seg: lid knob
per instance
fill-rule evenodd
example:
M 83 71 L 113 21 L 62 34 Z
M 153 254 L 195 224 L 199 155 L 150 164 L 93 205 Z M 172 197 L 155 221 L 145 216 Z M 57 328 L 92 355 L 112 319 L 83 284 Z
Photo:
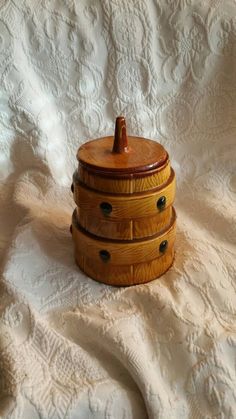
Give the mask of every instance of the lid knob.
M 112 152 L 115 153 L 123 153 L 128 151 L 128 142 L 126 132 L 126 122 L 124 117 L 122 116 L 120 116 L 116 118 L 115 131 L 113 147 Z

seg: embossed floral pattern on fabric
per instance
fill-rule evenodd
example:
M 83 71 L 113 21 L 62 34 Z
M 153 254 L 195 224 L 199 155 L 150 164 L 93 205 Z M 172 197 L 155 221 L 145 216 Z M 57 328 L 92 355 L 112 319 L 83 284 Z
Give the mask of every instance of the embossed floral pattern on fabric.
M 1 265 L 0 294 L 0 417 L 6 419 L 180 419 L 236 419 L 236 109 L 236 2 L 232 0 L 45 0 L 0 1 L 0 74 L 1 84 L 0 107 L 0 243 Z M 113 133 L 113 123 L 118 113 L 126 116 L 129 133 L 155 139 L 165 145 L 177 175 L 176 207 L 178 218 L 175 264 L 163 277 L 148 284 L 129 288 L 114 288 L 97 283 L 80 272 L 74 262 L 73 245 L 69 230 L 74 205 L 70 190 L 72 175 L 76 167 L 76 150 L 86 140 Z

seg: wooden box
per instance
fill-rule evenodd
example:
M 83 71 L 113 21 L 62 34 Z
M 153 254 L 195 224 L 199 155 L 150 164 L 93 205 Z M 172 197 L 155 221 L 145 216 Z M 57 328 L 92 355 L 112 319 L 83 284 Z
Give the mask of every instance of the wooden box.
M 175 174 L 170 165 L 168 154 L 162 146 L 154 141 L 138 137 L 127 137 L 125 119 L 119 116 L 116 120 L 115 137 L 106 137 L 87 142 L 79 148 L 77 155 L 79 166 L 73 177 L 72 191 L 77 206 L 73 214 L 71 230 L 75 248 L 75 258 L 78 265 L 87 275 L 96 280 L 111 285 L 125 286 L 148 282 L 160 276 L 171 266 L 174 256 L 174 245 L 176 230 L 176 216 L 173 204 L 175 193 Z

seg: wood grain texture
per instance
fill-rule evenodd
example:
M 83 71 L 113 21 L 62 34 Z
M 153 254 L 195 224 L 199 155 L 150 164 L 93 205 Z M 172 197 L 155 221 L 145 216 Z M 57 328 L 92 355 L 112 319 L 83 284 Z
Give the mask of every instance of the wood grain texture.
M 140 137 L 128 137 L 128 147 L 125 153 L 116 153 L 112 152 L 114 137 L 108 136 L 87 142 L 80 147 L 77 153 L 77 157 L 78 161 L 91 170 L 101 171 L 104 174 L 107 170 L 115 175 L 123 172 L 128 173 L 132 173 L 150 170 L 163 166 L 168 158 L 168 154 L 161 144 L 151 140 Z
M 161 232 L 163 229 L 167 228 L 171 221 L 172 215 L 172 206 L 170 206 L 163 211 L 154 215 L 155 216 L 144 217 L 137 219 L 135 218 L 130 220 L 124 219 L 119 221 L 110 219 L 106 217 L 100 218 L 96 217 L 80 208 L 77 207 L 78 218 L 81 226 L 88 231 L 93 234 L 100 237 L 113 239 L 128 240 L 143 238 L 155 235 L 157 232 Z
M 126 122 L 124 116 L 120 116 L 116 118 L 115 132 L 112 153 L 120 153 L 129 152 L 128 145 L 128 139 L 126 133 Z
M 120 177 L 113 177 L 111 173 L 109 177 L 102 176 L 102 175 L 98 173 L 95 174 L 89 171 L 90 170 L 82 165 L 79 165 L 78 172 L 76 171 L 73 178 L 74 186 L 80 181 L 86 185 L 90 188 L 98 191 L 116 194 L 126 194 L 143 192 L 149 190 L 162 186 L 169 178 L 171 173 L 171 169 L 169 161 L 163 166 L 159 169 L 142 173 L 144 176 L 136 177 L 130 177 L 126 178 Z
M 112 265 L 132 265 L 138 262 L 140 263 L 147 262 L 155 259 L 161 256 L 160 246 L 163 241 L 168 241 L 168 249 L 173 247 L 176 233 L 176 217 L 174 209 L 173 212 L 171 223 L 168 229 L 160 234 L 144 240 L 137 240 L 125 241 L 100 239 L 88 233 L 79 226 L 75 211 L 72 218 L 72 235 L 75 243 L 76 253 L 79 252 L 85 257 L 89 256 L 95 263 L 101 262 L 100 252 L 105 251 L 109 253 L 110 258 L 107 264 Z M 101 267 L 106 265 L 106 263 L 102 263 Z
M 73 213 L 71 231 L 74 242 L 76 262 L 85 273 L 96 280 L 109 284 L 123 286 L 144 283 L 160 276 L 171 266 L 174 256 L 174 245 L 176 233 L 176 214 L 172 205 L 174 201 L 176 187 L 175 174 L 170 165 L 168 153 L 161 145 L 154 141 L 138 137 L 128 137 L 126 133 L 126 125 L 125 118 L 121 116 L 116 118 L 115 137 L 106 137 L 87 142 L 80 147 L 77 153 L 79 164 L 78 170 L 73 175 L 72 193 L 77 207 Z
M 155 279 L 161 276 L 169 269 L 173 262 L 174 258 L 174 245 L 164 255 L 149 262 L 136 263 L 132 265 L 106 265 L 101 262 L 95 262 L 90 257 L 83 254 L 77 248 L 75 251 L 75 256 L 76 262 L 82 271 L 95 280 L 109 285 L 118 286 L 128 286 L 146 283 Z
M 170 225 L 173 214 L 173 211 L 172 206 L 170 206 L 163 211 L 153 216 L 146 217 L 137 219 L 133 219 L 132 232 L 133 238 L 136 239 L 148 237 L 157 234 L 157 232 L 161 233 L 164 230 Z
M 86 230 L 93 234 L 102 238 L 108 238 L 115 239 L 128 240 L 133 238 L 132 233 L 132 220 L 124 220 L 116 221 L 107 219 L 104 217 L 104 219 L 96 217 L 80 208 L 77 207 L 77 212 L 79 221 L 81 226 Z
M 164 195 L 166 199 L 166 207 L 169 207 L 173 203 L 175 195 L 175 175 L 172 169 L 170 179 L 163 188 L 153 191 L 139 194 L 119 195 L 106 194 L 94 191 L 87 188 L 81 184 L 77 184 L 74 188 L 74 199 L 78 207 L 86 213 L 99 219 L 116 220 L 118 221 L 131 219 L 135 219 L 155 216 L 160 211 L 157 206 L 157 201 Z M 100 207 L 102 203 L 109 203 L 112 207 L 112 212 L 108 215 L 104 215 Z
M 81 184 L 77 184 L 74 190 L 74 200 L 80 210 L 97 218 L 121 221 L 123 219 L 135 219 L 155 216 L 160 211 L 157 206 L 157 201 L 164 195 L 166 199 L 166 207 L 169 207 L 173 203 L 175 195 L 175 177 L 173 169 L 170 178 L 164 187 L 151 192 L 139 194 L 120 195 L 108 194 L 94 191 L 87 188 Z M 104 215 L 100 205 L 103 203 L 109 203 L 112 207 L 112 212 L 108 215 Z

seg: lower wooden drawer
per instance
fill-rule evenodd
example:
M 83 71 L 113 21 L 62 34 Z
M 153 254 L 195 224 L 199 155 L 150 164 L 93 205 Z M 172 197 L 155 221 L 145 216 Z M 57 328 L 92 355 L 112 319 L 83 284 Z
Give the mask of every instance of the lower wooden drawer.
M 78 265 L 87 275 L 96 280 L 111 285 L 124 286 L 144 283 L 152 280 L 162 275 L 172 264 L 174 256 L 174 246 L 176 231 L 176 217 L 174 209 L 169 227 L 160 234 L 156 235 L 144 240 L 130 240 L 124 241 L 116 240 L 100 239 L 85 231 L 78 222 L 76 212 L 74 212 L 72 222 L 72 232 L 75 248 L 75 258 Z

